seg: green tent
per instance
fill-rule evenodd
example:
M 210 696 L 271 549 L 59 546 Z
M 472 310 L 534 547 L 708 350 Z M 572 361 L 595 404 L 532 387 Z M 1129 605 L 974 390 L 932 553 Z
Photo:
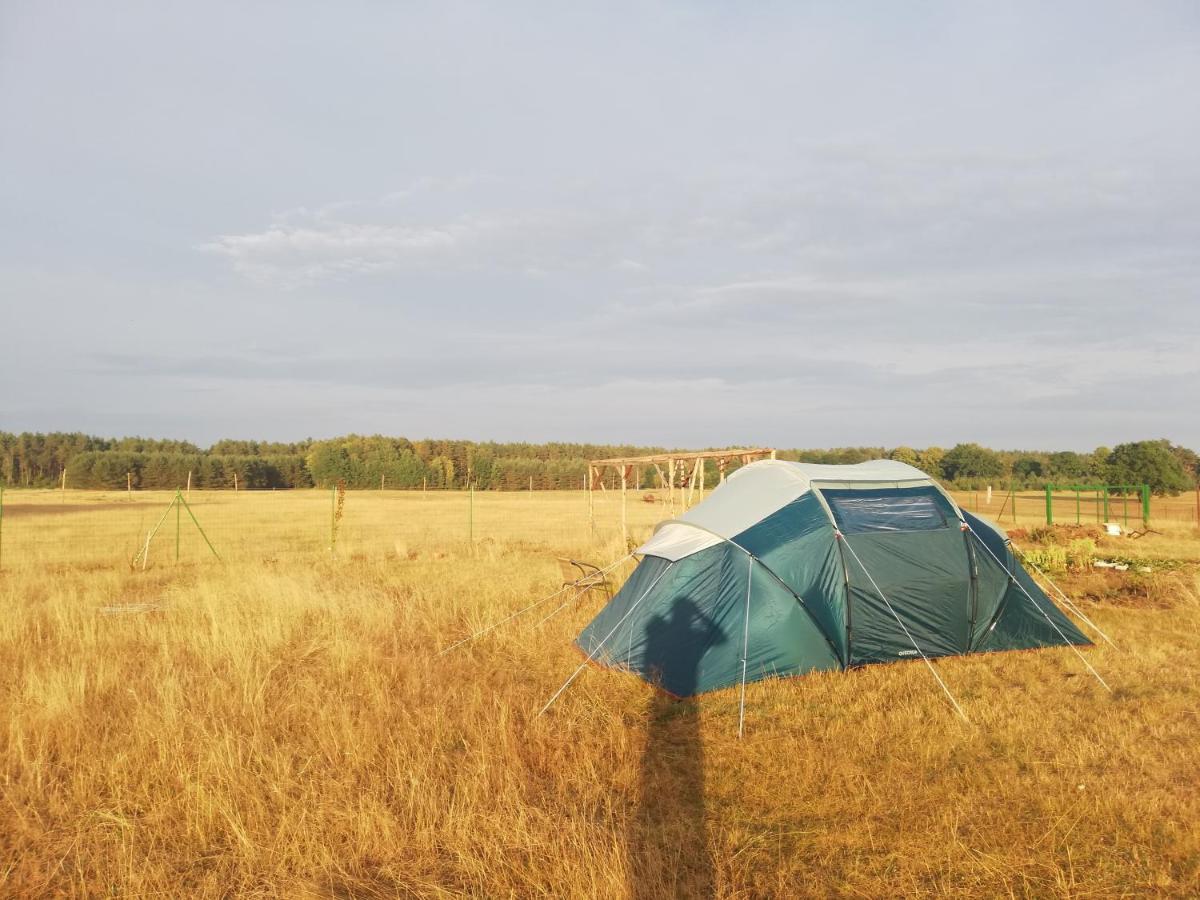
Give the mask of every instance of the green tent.
M 577 646 L 594 662 L 636 673 L 680 698 L 764 678 L 901 660 L 1090 642 L 1052 602 L 1017 562 L 1003 531 L 959 508 L 931 477 L 910 466 L 886 459 L 843 467 L 764 460 L 735 471 L 711 496 L 678 518 L 663 523 L 637 552 L 644 557 L 623 587 L 578 637 Z

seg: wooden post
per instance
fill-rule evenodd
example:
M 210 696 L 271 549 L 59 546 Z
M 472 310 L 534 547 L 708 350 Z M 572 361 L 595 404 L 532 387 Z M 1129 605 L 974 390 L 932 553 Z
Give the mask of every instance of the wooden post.
M 594 540 L 595 536 L 594 501 L 592 466 L 589 465 L 586 480 L 586 486 L 588 503 L 589 531 L 590 538 Z
M 190 493 L 192 477 L 192 473 L 189 469 L 187 476 L 187 497 L 190 501 Z
M 427 476 L 423 476 L 422 483 L 422 487 L 423 495 L 427 490 Z
M 127 493 L 130 500 L 132 499 L 132 491 L 131 472 L 127 472 Z
M 669 504 L 671 517 L 675 515 L 675 500 L 674 496 L 675 484 L 675 474 L 676 466 L 675 461 L 672 457 L 668 462 Z
M 66 470 L 64 466 L 61 475 L 61 498 L 60 502 L 65 504 L 66 476 Z
M 529 478 L 529 489 L 530 495 L 532 498 L 533 488 L 533 477 L 532 474 Z
M 381 473 L 381 485 L 380 490 L 382 491 L 385 489 L 386 477 L 385 473 Z
M 692 469 L 687 479 L 687 493 L 684 502 L 684 512 L 693 505 L 693 498 L 698 479 L 702 460 L 699 458 L 695 458 Z
M 626 549 L 628 545 L 627 514 L 626 495 L 628 471 L 630 466 L 621 465 L 621 520 L 623 545 Z
M 239 486 L 238 485 L 238 475 L 236 471 L 234 471 L 233 475 L 235 495 L 238 493 Z

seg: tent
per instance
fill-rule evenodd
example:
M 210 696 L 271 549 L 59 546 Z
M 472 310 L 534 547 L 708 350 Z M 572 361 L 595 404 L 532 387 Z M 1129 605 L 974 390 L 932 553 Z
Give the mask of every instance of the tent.
M 708 498 L 681 516 L 660 524 L 650 539 L 636 550 L 643 558 L 622 588 L 579 635 L 576 644 L 591 661 L 634 672 L 680 698 L 767 678 L 917 658 L 1091 643 L 1042 591 L 1016 559 L 1004 531 L 960 508 L 928 474 L 892 459 L 841 466 L 763 460 L 734 471 Z

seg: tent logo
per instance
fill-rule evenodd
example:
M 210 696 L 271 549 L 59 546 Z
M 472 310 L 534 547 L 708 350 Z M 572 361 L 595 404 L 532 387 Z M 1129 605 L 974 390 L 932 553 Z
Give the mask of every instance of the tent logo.
M 898 651 L 898 656 L 913 656 L 918 655 L 918 651 L 915 648 L 910 650 L 902 650 Z

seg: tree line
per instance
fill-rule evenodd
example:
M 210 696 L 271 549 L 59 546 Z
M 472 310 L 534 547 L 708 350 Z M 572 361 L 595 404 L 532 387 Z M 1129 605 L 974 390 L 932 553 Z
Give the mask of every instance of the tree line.
M 555 442 L 541 444 L 432 440 L 353 435 L 332 439 L 286 443 L 222 440 L 205 449 L 186 441 L 133 438 L 108 439 L 77 433 L 0 433 L 0 484 L 29 487 L 57 485 L 64 471 L 70 487 L 106 489 L 175 489 L 191 481 L 192 487 L 254 489 L 326 487 L 342 482 L 349 488 L 462 489 L 469 484 L 480 490 L 562 489 L 584 486 L 589 459 L 668 452 L 664 448 Z M 1039 488 L 1048 483 L 1150 484 L 1155 493 L 1175 493 L 1192 488 L 1200 476 L 1200 457 L 1193 451 L 1164 440 L 1146 440 L 1099 448 L 1091 452 L 994 450 L 969 442 L 949 448 L 867 447 L 780 450 L 778 458 L 838 465 L 885 457 L 908 463 L 957 488 Z M 715 460 L 707 461 L 706 482 L 715 485 L 718 475 Z M 654 484 L 652 472 L 643 472 L 643 486 Z

